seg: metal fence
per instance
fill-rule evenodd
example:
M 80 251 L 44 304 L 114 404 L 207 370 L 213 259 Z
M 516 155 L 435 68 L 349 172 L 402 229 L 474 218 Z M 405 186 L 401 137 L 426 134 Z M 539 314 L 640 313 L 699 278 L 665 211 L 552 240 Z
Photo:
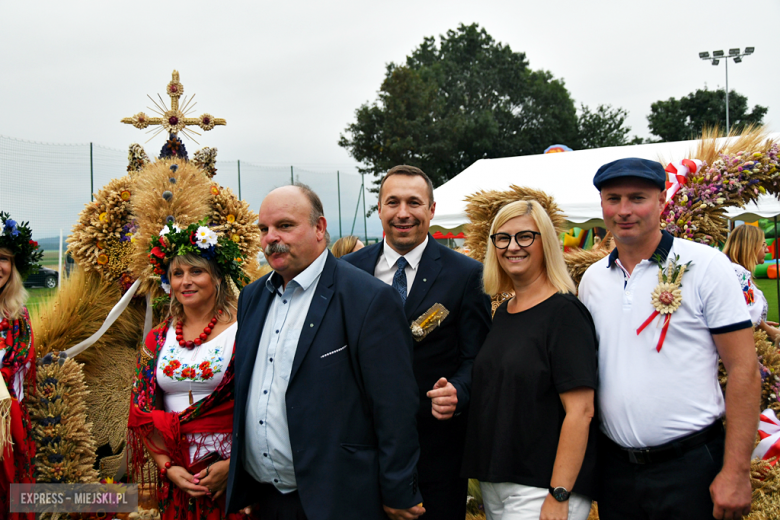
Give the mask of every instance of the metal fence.
M 91 200 L 91 195 L 111 180 L 125 175 L 128 163 L 127 152 L 92 144 L 55 144 L 31 142 L 0 136 L 0 210 L 9 212 L 15 220 L 30 222 L 35 237 L 45 249 L 54 249 L 61 230 L 66 238 L 83 206 Z M 266 194 L 274 188 L 296 182 L 302 182 L 310 186 L 322 199 L 329 230 L 333 240 L 344 235 L 353 234 L 370 241 L 382 236 L 381 224 L 376 214 L 366 218 L 366 209 L 374 205 L 377 197 L 369 191 L 370 181 L 354 171 L 307 169 L 294 166 L 267 165 L 241 160 L 218 160 L 216 181 L 232 190 L 251 205 L 256 212 Z M 157 155 L 150 147 L 147 151 L 150 157 Z

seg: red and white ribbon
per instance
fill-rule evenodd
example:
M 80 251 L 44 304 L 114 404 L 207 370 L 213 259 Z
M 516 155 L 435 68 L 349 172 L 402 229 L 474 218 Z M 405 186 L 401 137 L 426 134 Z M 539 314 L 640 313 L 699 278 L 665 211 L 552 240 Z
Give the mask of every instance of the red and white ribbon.
M 670 163 L 666 166 L 667 178 L 666 184 L 667 194 L 666 204 L 668 204 L 681 187 L 683 185 L 687 183 L 687 175 L 691 175 L 696 174 L 703 163 L 697 159 L 683 159 L 683 160 Z
M 760 420 L 758 432 L 761 439 L 762 439 L 753 451 L 752 458 L 765 460 L 780 456 L 780 421 L 773 410 L 767 408 L 760 416 Z M 772 462 L 773 466 L 776 461 Z
M 663 320 L 663 324 L 662 331 L 657 344 L 656 350 L 660 353 L 663 344 L 669 328 L 671 316 L 671 314 L 665 314 Z M 661 313 L 657 310 L 650 315 L 650 317 L 637 329 L 636 334 L 638 335 Z

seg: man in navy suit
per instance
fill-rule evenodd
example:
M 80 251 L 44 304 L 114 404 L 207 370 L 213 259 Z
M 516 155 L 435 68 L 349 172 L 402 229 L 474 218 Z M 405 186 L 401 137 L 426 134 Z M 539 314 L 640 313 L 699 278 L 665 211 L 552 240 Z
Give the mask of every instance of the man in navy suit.
M 346 263 L 336 260 L 327 249 L 328 236 L 320 198 L 303 184 L 275 189 L 264 199 L 258 216 L 264 254 L 274 271 L 244 289 L 239 297 L 235 361 L 235 407 L 232 450 L 227 492 L 227 512 L 234 512 L 251 505 L 261 520 L 298 520 L 375 519 L 412 520 L 424 513 L 415 468 L 419 453 L 415 417 L 419 402 L 412 367 L 412 340 L 399 295 L 386 285 Z
M 380 186 L 378 207 L 386 238 L 382 243 L 364 248 L 342 258 L 391 286 L 403 297 L 407 326 L 437 302 L 449 310 L 449 315 L 425 337 L 414 345 L 414 371 L 420 393 L 420 405 L 417 420 L 421 452 L 418 467 L 420 486 L 426 510 L 425 520 L 459 520 L 465 517 L 467 481 L 459 476 L 464 446 L 473 362 L 489 330 L 491 320 L 490 303 L 482 288 L 482 264 L 437 243 L 427 232 L 435 210 L 432 183 L 422 170 L 412 166 L 401 165 L 388 170 Z

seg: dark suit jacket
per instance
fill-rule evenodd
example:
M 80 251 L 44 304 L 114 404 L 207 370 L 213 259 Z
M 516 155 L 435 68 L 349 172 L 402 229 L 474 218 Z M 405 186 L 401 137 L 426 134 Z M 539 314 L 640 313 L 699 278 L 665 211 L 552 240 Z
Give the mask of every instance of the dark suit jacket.
M 444 321 L 421 341 L 414 344 L 414 371 L 420 394 L 418 421 L 421 450 L 419 469 L 421 482 L 454 479 L 459 475 L 466 430 L 466 412 L 470 399 L 471 379 L 473 362 L 491 326 L 491 302 L 482 287 L 482 264 L 464 255 L 439 244 L 430 235 L 404 308 L 408 325 L 436 303 L 441 304 L 451 312 Z M 431 415 L 431 401 L 426 395 L 440 377 L 445 377 L 456 387 L 458 395 L 457 416 L 445 421 L 439 421 Z M 383 250 L 384 241 L 341 258 L 372 275 Z
M 421 502 L 415 468 L 419 454 L 415 417 L 418 404 L 418 393 L 412 370 L 412 338 L 403 313 L 400 296 L 387 285 L 338 260 L 329 253 L 316 288 L 296 350 L 286 395 L 287 418 L 298 489 L 307 517 L 312 520 L 352 518 L 386 520 L 382 505 L 398 508 L 408 508 Z M 235 363 L 235 408 L 232 451 L 227 493 L 227 511 L 232 512 L 255 502 L 253 491 L 256 483 L 244 468 L 245 409 L 263 325 L 274 295 L 266 287 L 266 276 L 246 287 L 239 297 Z

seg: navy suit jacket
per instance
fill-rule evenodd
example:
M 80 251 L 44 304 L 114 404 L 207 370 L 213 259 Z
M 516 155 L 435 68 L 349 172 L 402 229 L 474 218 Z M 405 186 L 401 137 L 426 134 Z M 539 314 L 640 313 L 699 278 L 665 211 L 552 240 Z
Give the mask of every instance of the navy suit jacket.
M 420 407 L 418 415 L 418 428 L 422 452 L 419 465 L 420 479 L 424 482 L 457 478 L 459 474 L 465 440 L 466 412 L 470 399 L 472 368 L 474 360 L 486 337 L 491 325 L 491 307 L 489 298 L 482 289 L 482 263 L 439 244 L 430 235 L 404 307 L 407 326 L 436 303 L 441 304 L 451 312 L 444 321 L 421 341 L 414 344 L 414 372 L 420 392 Z M 457 417 L 440 422 L 432 416 L 430 399 L 426 395 L 440 377 L 446 377 L 458 391 Z M 372 275 L 383 250 L 384 241 L 341 258 Z
M 418 488 L 416 469 L 419 453 L 415 416 L 418 405 L 418 393 L 412 370 L 412 338 L 404 316 L 400 297 L 391 287 L 329 254 L 314 294 L 298 344 L 285 397 L 289 432 L 298 489 L 307 518 L 314 520 L 350 518 L 386 520 L 382 505 L 398 508 L 412 507 L 422 501 Z M 233 512 L 254 502 L 255 480 L 246 472 L 244 464 L 247 398 L 263 326 L 274 295 L 265 287 L 268 275 L 244 288 L 239 298 L 235 358 L 235 407 L 232 450 L 227 492 L 227 512 Z

